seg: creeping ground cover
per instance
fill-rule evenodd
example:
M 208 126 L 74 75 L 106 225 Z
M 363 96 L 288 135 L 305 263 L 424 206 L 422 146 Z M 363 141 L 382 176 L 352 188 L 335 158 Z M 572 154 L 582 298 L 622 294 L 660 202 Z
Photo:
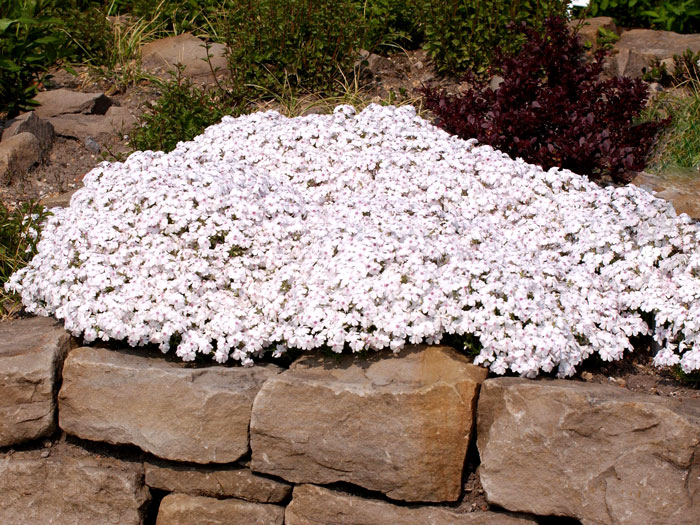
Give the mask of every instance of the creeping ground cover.
M 570 376 L 581 361 L 594 353 L 606 360 L 620 359 L 631 348 L 630 336 L 652 332 L 661 346 L 654 363 L 662 366 L 678 364 L 687 372 L 700 368 L 700 240 L 698 228 L 686 215 L 677 217 L 670 205 L 635 187 L 599 187 L 583 176 L 554 168 L 547 171 L 484 146 L 452 136 L 416 116 L 414 108 L 372 105 L 357 115 L 350 106 L 339 106 L 332 115 L 313 115 L 290 119 L 272 111 L 225 119 L 191 142 L 180 143 L 171 153 L 135 152 L 123 163 L 104 163 L 91 172 L 67 209 L 58 209 L 47 219 L 35 259 L 11 277 L 6 288 L 20 293 L 28 311 L 63 319 L 68 330 L 85 338 L 125 340 L 132 345 L 158 344 L 164 352 L 172 349 L 185 361 L 207 353 L 220 363 L 232 359 L 248 365 L 268 350 L 279 356 L 288 349 L 399 349 L 407 343 L 438 343 L 445 334 L 480 340 L 481 350 L 475 361 L 501 374 L 509 370 L 528 376 L 555 370 L 559 376 Z

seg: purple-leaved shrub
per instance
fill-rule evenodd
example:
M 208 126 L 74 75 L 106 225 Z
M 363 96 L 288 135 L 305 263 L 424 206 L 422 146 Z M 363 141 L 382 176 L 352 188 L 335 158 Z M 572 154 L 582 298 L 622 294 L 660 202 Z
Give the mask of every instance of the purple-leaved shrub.
M 657 134 L 667 121 L 636 122 L 647 101 L 648 91 L 644 81 L 624 77 L 600 79 L 606 50 L 599 50 L 587 61 L 581 42 L 562 17 L 550 17 L 545 23 L 545 31 L 543 35 L 524 25 L 511 29 L 521 31 L 528 37 L 520 52 L 507 56 L 497 49 L 494 70 L 505 79 L 496 89 L 490 89 L 487 80 L 481 80 L 469 71 L 467 77 L 472 87 L 457 96 L 429 88 L 423 90 L 427 107 L 436 114 L 438 126 L 465 139 L 472 138 L 547 169 L 551 167 L 562 167 L 595 179 L 607 174 L 616 182 L 627 182 L 628 173 L 642 169 Z

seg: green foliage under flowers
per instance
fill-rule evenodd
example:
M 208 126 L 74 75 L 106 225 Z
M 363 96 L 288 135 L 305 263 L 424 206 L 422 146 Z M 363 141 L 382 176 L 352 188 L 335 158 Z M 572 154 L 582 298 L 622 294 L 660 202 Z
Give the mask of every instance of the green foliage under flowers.
M 344 74 L 352 70 L 356 52 L 364 40 L 364 28 L 363 15 L 352 0 L 242 0 L 226 12 L 224 39 L 230 50 L 228 63 L 233 89 L 239 92 L 247 86 L 257 86 L 263 90 L 268 90 L 288 82 L 292 87 L 328 94 L 338 92 Z
M 182 75 L 182 66 L 174 74 L 173 79 L 159 82 L 162 93 L 160 97 L 151 107 L 149 112 L 142 117 L 141 127 L 137 128 L 130 137 L 130 145 L 137 150 L 170 151 L 174 149 L 178 142 L 191 140 L 202 132 L 207 127 L 218 122 L 226 115 L 239 113 L 238 106 L 225 96 L 221 90 L 210 90 L 196 85 Z
M 588 11 L 589 16 L 611 16 L 619 26 L 631 28 L 649 28 L 686 33 L 700 32 L 700 4 L 695 0 L 591 0 Z
M 35 105 L 32 101 L 37 91 L 37 85 L 45 78 L 48 68 L 69 54 L 66 37 L 58 30 L 62 22 L 49 16 L 49 8 L 54 4 L 53 0 L 0 0 L 0 113 L 9 118 L 16 116 L 19 112 Z
M 478 75 L 485 73 L 493 55 L 494 48 L 499 47 L 504 53 L 514 53 L 524 41 L 521 34 L 506 29 L 509 23 L 526 22 L 538 31 L 542 30 L 544 20 L 553 15 L 565 15 L 568 2 L 559 0 L 514 0 L 505 2 L 501 0 L 419 0 L 419 15 L 424 27 L 425 40 L 424 47 L 433 60 L 439 72 L 452 75 L 470 70 Z
M 6 316 L 18 304 L 4 290 L 4 286 L 11 274 L 25 266 L 31 259 L 35 255 L 41 224 L 49 214 L 43 207 L 32 201 L 11 210 L 0 201 L 0 317 Z

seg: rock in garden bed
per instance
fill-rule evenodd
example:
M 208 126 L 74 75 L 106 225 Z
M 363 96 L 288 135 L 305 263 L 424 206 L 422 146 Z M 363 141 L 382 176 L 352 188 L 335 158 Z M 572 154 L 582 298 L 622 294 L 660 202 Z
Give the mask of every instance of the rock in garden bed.
M 398 350 L 408 343 L 436 343 L 446 334 L 478 337 L 464 340 L 479 354 L 475 360 L 498 374 L 510 370 L 530 377 L 549 370 L 568 377 L 586 357 L 596 353 L 605 360 L 619 359 L 632 348 L 629 337 L 651 332 L 647 322 L 655 317 L 654 334 L 661 348 L 654 361 L 661 366 L 680 364 L 686 372 L 700 368 L 700 324 L 700 257 L 698 227 L 686 216 L 676 216 L 671 206 L 635 187 L 602 188 L 571 172 L 554 169 L 546 171 L 483 146 L 447 135 L 419 117 L 412 108 L 370 106 L 359 114 L 343 105 L 332 114 L 289 119 L 273 112 L 230 118 L 170 153 L 136 152 L 125 163 L 103 164 L 91 172 L 69 206 L 49 218 L 37 257 L 9 280 L 9 288 L 20 292 L 27 310 L 64 319 L 66 328 L 90 341 L 98 338 L 124 340 L 133 345 L 157 344 L 187 360 L 206 353 L 221 363 L 231 359 L 250 365 L 266 350 L 279 355 L 290 349 Z
M 232 463 L 248 452 L 248 430 L 252 401 L 266 379 L 278 373 L 279 369 L 273 365 L 251 369 L 214 367 L 204 368 L 185 368 L 179 363 L 98 348 L 83 347 L 73 351 L 65 363 L 62 389 L 59 394 L 59 425 L 65 431 L 80 438 L 117 444 L 132 444 L 161 458 L 199 463 Z
M 0 326 L 0 448 L 31 440 L 51 434 L 56 429 L 55 396 L 60 380 L 62 363 L 71 345 L 70 335 L 53 319 L 29 318 L 2 322 Z
M 679 400 L 630 393 L 618 387 L 559 380 L 530 381 L 517 378 L 498 378 L 485 381 L 479 398 L 477 435 L 481 464 L 479 469 L 482 484 L 489 502 L 513 511 L 576 517 L 586 524 L 644 523 L 667 523 L 690 525 L 700 522 L 700 465 L 697 458 L 700 447 L 700 400 Z

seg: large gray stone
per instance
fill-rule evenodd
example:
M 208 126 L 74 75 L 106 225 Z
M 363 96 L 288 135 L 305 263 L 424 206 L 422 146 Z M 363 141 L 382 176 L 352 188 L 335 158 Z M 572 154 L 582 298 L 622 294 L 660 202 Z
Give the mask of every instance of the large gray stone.
M 263 387 L 255 400 L 251 422 L 252 470 L 276 475 L 293 482 L 323 484 L 344 481 L 382 492 L 395 499 L 410 501 L 455 501 L 460 495 L 462 471 L 470 436 L 479 385 L 487 375 L 486 370 L 470 364 L 465 356 L 448 347 L 421 347 L 406 347 L 400 354 L 377 353 L 369 357 L 343 356 L 336 360 L 316 356 L 302 358 L 283 373 L 270 379 Z
M 46 155 L 51 148 L 55 139 L 55 134 L 53 125 L 49 122 L 40 118 L 32 111 L 21 115 L 9 122 L 2 133 L 2 140 L 7 140 L 11 137 L 21 133 L 30 133 L 36 137 L 39 143 L 42 157 Z
M 168 463 L 163 462 L 159 463 L 148 462 L 144 464 L 146 484 L 150 487 L 172 492 L 184 493 L 194 495 L 222 498 L 237 498 L 253 502 L 268 503 L 274 503 L 284 501 L 289 495 L 292 489 L 289 484 L 264 477 L 255 474 L 248 469 L 237 467 L 223 467 L 219 468 Z
M 3 184 L 8 184 L 19 178 L 23 178 L 31 167 L 40 162 L 42 155 L 40 144 L 37 138 L 33 134 L 26 132 L 11 136 L 6 140 L 0 141 L 0 182 Z
M 199 463 L 231 463 L 248 452 L 248 430 L 252 400 L 266 379 L 277 374 L 280 368 L 273 366 L 258 366 L 250 368 L 229 368 L 218 366 L 191 369 L 182 363 L 165 361 L 161 356 L 149 357 L 130 352 L 85 347 L 73 350 L 65 362 L 63 382 L 59 395 L 59 425 L 64 431 L 82 438 L 116 444 L 133 444 L 161 458 Z
M 652 524 L 687 525 L 700 524 L 700 400 L 682 401 L 632 393 L 619 387 L 562 380 L 535 381 L 517 378 L 499 378 L 484 381 L 479 399 L 477 438 L 481 461 L 480 476 L 488 501 L 513 511 L 576 517 L 584 524 Z
M 674 54 L 682 54 L 687 48 L 696 53 L 700 50 L 700 34 L 679 34 L 674 32 L 645 29 L 635 29 L 623 32 L 620 39 L 615 45 L 617 52 L 615 63 L 616 67 L 616 73 L 621 76 L 637 78 L 642 76 L 644 71 L 654 59 L 663 60 L 672 58 Z
M 285 525 L 427 525 L 520 525 L 535 524 L 535 520 L 511 516 L 503 513 L 487 512 L 460 513 L 448 508 L 431 506 L 421 507 L 410 507 L 399 506 L 378 500 L 368 499 L 312 485 L 299 485 L 294 488 L 293 499 L 286 509 L 285 518 Z
M 50 449 L 50 456 L 42 458 L 49 450 L 33 450 L 0 457 L 0 522 L 4 525 L 56 524 L 65 525 L 141 525 L 146 504 L 150 498 L 149 490 L 143 485 L 143 468 L 142 463 L 92 455 L 77 447 L 63 444 Z
M 284 521 L 284 508 L 280 506 L 255 503 L 233 499 L 218 499 L 180 494 L 170 494 L 163 499 L 160 505 L 157 518 L 157 525 L 224 525 L 232 524 L 259 525 L 282 525 Z
M 34 110 L 39 117 L 44 118 L 48 118 L 65 114 L 87 114 L 104 115 L 113 103 L 104 93 L 84 93 L 62 88 L 61 89 L 46 91 L 38 93 L 34 100 L 41 104 Z
M 179 35 L 156 40 L 145 44 L 141 50 L 143 69 L 162 78 L 169 78 L 169 71 L 174 71 L 177 64 L 182 64 L 184 68 L 183 75 L 197 81 L 203 82 L 214 81 L 211 69 L 217 70 L 217 78 L 225 73 L 227 69 L 226 48 L 223 44 L 212 43 L 209 50 L 210 55 L 211 67 L 207 61 L 207 54 L 204 41 L 189 33 L 184 33 Z
M 0 323 L 0 448 L 51 434 L 56 429 L 55 404 L 55 396 L 60 375 L 60 368 L 64 358 L 70 347 L 71 337 L 54 319 L 38 317 L 7 321 Z

